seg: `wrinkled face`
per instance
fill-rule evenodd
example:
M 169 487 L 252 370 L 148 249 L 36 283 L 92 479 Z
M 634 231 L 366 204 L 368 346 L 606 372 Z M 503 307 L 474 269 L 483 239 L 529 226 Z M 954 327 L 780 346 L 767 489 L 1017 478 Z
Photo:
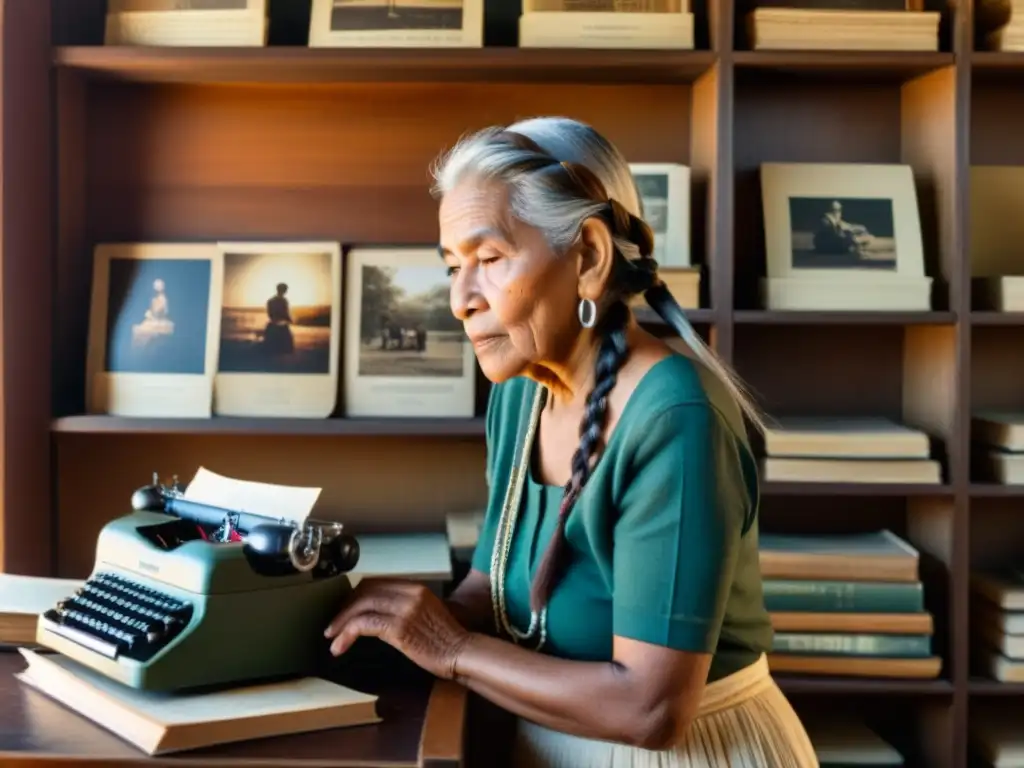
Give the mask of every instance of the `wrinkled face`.
M 451 275 L 451 310 L 462 321 L 485 376 L 497 383 L 519 375 L 529 375 L 532 368 L 556 364 L 568 357 L 581 329 L 577 318 L 578 288 L 578 258 L 553 252 L 540 231 L 510 218 L 507 192 L 501 185 L 465 182 L 446 194 L 440 206 L 439 217 L 442 255 Z

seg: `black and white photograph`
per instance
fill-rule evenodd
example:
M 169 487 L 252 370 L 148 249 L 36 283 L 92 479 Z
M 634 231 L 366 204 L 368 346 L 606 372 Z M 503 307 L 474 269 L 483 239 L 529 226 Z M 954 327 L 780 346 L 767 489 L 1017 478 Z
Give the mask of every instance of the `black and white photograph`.
M 381 31 L 402 30 L 461 30 L 463 26 L 463 0 L 333 0 L 330 19 L 330 31 L 335 32 L 377 30 Z
M 252 0 L 109 0 L 108 13 L 152 12 L 210 10 L 214 11 L 231 10 L 245 10 L 249 7 Z
M 797 269 L 866 269 L 895 271 L 897 267 L 897 253 L 892 199 L 883 198 L 824 197 L 789 196 L 791 231 L 792 268 Z
M 444 264 L 438 258 L 436 266 L 401 265 L 393 267 L 381 265 L 363 264 L 361 271 L 360 344 L 357 373 L 361 376 L 402 377 L 460 377 L 464 375 L 465 333 L 460 322 L 453 316 L 450 306 L 450 281 Z
M 113 258 L 109 260 L 104 371 L 109 373 L 204 374 L 206 366 L 212 264 L 208 259 L 147 259 Z
M 653 255 L 660 265 L 665 264 L 669 219 L 669 192 L 670 180 L 667 173 L 635 173 L 634 177 L 642 202 L 644 219 L 652 229 L 655 237 L 655 247 Z
M 327 252 L 228 252 L 224 253 L 224 275 L 218 373 L 299 374 L 325 374 L 329 373 L 332 330 L 332 306 L 334 293 L 331 254 Z

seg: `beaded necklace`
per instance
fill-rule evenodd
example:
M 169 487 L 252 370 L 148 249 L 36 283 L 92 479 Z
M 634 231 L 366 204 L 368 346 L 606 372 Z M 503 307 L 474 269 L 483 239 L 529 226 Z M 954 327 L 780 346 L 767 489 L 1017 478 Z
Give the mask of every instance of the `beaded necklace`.
M 547 639 L 547 610 L 546 605 L 539 613 L 531 610 L 530 625 L 524 633 L 514 626 L 507 612 L 505 592 L 507 565 L 519 512 L 525 478 L 529 471 L 531 451 L 539 422 L 539 417 L 545 398 L 545 389 L 538 385 L 533 402 L 523 443 L 518 446 L 518 460 L 514 461 L 493 545 L 490 568 L 490 583 L 495 625 L 500 634 L 502 630 L 518 645 L 537 637 L 535 650 L 542 648 Z

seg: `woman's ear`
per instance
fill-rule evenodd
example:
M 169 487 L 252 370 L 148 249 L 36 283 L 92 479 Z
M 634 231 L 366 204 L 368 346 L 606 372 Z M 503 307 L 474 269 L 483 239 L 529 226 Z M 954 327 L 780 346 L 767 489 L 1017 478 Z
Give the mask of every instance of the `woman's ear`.
M 598 217 L 591 217 L 583 223 L 579 239 L 580 247 L 578 260 L 579 268 L 578 278 L 580 297 L 590 299 L 599 304 L 602 298 L 607 294 L 614 264 L 615 252 L 611 233 L 606 223 Z

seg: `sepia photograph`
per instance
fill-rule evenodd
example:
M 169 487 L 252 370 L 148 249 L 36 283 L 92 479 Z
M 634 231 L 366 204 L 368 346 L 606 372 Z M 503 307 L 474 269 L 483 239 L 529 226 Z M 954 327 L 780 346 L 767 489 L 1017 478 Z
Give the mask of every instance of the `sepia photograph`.
M 462 325 L 452 314 L 449 300 L 450 281 L 443 263 L 439 259 L 436 266 L 403 265 L 394 267 L 380 265 L 364 264 L 361 269 L 360 346 L 358 360 L 358 375 L 363 376 L 416 377 L 462 377 L 464 373 L 465 334 Z
M 666 264 L 666 254 L 669 220 L 669 189 L 670 181 L 667 173 L 635 173 L 634 178 L 640 194 L 643 208 L 643 216 L 645 220 L 653 230 L 655 238 L 654 258 L 661 266 Z
M 789 196 L 792 269 L 866 269 L 895 271 L 897 267 L 897 255 L 893 203 L 891 199 L 879 198 Z
M 330 19 L 331 32 L 360 31 L 425 30 L 461 30 L 463 26 L 463 0 L 333 0 Z
M 681 0 L 531 0 L 529 11 L 533 12 L 544 11 L 567 12 L 608 13 L 678 13 L 684 10 Z
M 233 252 L 229 250 L 224 252 L 224 274 L 218 373 L 299 374 L 327 374 L 330 369 L 332 326 L 332 305 L 334 293 L 331 253 L 325 252 Z
M 251 0 L 109 0 L 108 9 L 109 14 L 136 12 L 156 12 L 202 10 L 245 10 L 249 7 Z
M 211 262 L 200 259 L 147 259 L 113 258 L 109 262 L 104 370 L 110 373 L 185 374 L 204 374 L 206 365 L 207 329 L 211 279 Z

